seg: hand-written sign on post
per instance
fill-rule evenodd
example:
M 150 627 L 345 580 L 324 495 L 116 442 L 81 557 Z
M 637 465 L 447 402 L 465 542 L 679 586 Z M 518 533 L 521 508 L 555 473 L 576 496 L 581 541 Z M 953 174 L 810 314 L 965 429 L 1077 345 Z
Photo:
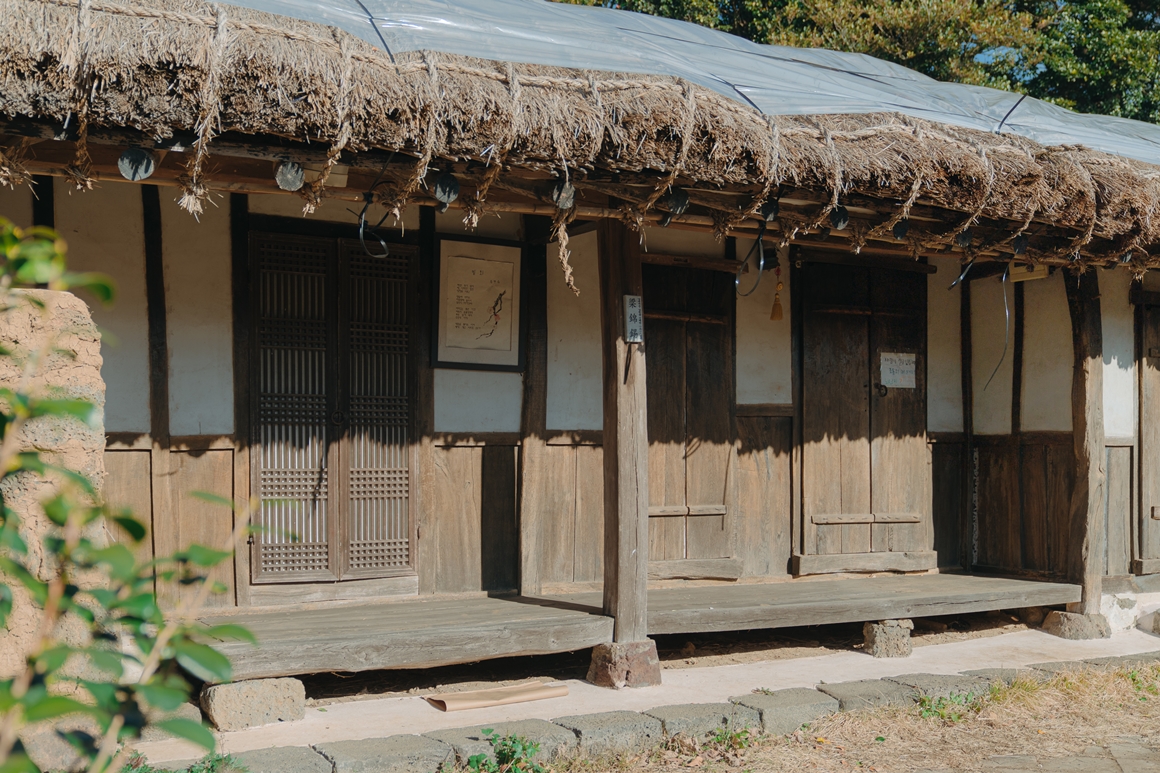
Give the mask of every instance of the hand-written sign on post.
M 511 263 L 458 256 L 448 256 L 444 261 L 444 269 L 448 274 L 448 295 L 444 309 L 446 337 L 445 346 L 459 349 L 511 351 L 513 346 L 513 267 Z
M 644 339 L 643 314 L 642 300 L 640 296 L 624 295 L 625 311 L 625 343 L 643 343 Z
M 890 388 L 914 389 L 916 385 L 916 355 L 912 353 L 896 353 L 880 352 L 881 385 Z

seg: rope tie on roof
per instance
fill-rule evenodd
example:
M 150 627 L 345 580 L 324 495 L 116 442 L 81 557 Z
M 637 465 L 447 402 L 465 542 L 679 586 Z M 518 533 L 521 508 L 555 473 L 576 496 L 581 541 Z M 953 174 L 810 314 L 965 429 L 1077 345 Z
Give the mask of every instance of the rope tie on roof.
M 222 66 L 230 40 L 230 34 L 225 5 L 211 4 L 216 13 L 216 23 L 212 37 L 204 50 L 202 63 L 203 79 L 199 97 L 201 112 L 195 130 L 197 137 L 193 145 L 194 153 L 185 166 L 185 173 L 180 179 L 182 194 L 179 201 L 181 207 L 196 217 L 203 212 L 204 202 L 208 195 L 208 189 L 203 179 L 204 164 L 209 155 L 209 144 L 220 125 L 220 101 L 218 96 Z
M 422 56 L 434 97 L 427 106 L 427 120 L 420 154 L 410 176 L 387 205 L 388 209 L 397 221 L 402 221 L 403 212 L 409 199 L 422 184 L 427 174 L 430 163 L 440 142 L 439 127 L 442 111 L 436 107 L 436 101 L 445 101 L 446 97 L 439 85 L 439 77 L 434 53 L 423 52 Z M 437 99 L 442 96 L 442 100 Z
M 519 74 L 511 62 L 506 64 L 509 99 L 511 103 L 511 120 L 508 124 L 508 130 L 500 140 L 501 146 L 494 143 L 481 154 L 487 161 L 487 166 L 474 195 L 472 200 L 466 205 L 463 223 L 471 229 L 475 229 L 485 209 L 486 198 L 491 188 L 499 178 L 503 170 L 505 160 L 517 143 L 523 121 L 523 107 L 521 99 L 521 87 Z
M 697 97 L 691 83 L 684 82 L 684 94 L 685 110 L 678 149 L 669 172 L 664 179 L 637 208 L 638 217 L 634 221 L 639 230 L 643 215 L 651 209 L 665 192 L 669 190 L 675 182 L 683 169 L 688 157 L 689 151 L 692 145 L 696 122 Z
M 570 253 L 568 249 L 569 237 L 566 227 L 574 220 L 577 210 L 573 207 L 567 210 L 560 210 L 554 215 L 552 229 L 553 236 L 558 245 L 557 256 L 558 262 L 563 273 L 566 286 L 576 296 L 580 296 L 580 291 L 575 284 L 573 273 L 573 269 L 570 264 Z
M 78 0 L 77 12 L 73 18 L 67 45 L 60 61 L 60 69 L 71 77 L 74 91 L 75 116 L 77 121 L 77 135 L 74 159 L 65 172 L 78 190 L 91 190 L 93 186 L 91 175 L 91 159 L 88 149 L 88 139 L 87 134 L 92 91 L 96 84 L 90 84 L 90 74 L 87 67 L 88 37 L 87 33 L 91 23 L 91 10 L 89 0 Z
M 317 178 L 302 189 L 302 195 L 305 200 L 303 211 L 304 215 L 312 214 L 322 201 L 325 186 L 333 169 L 350 141 L 352 134 L 352 128 L 349 118 L 353 63 L 350 39 L 342 36 L 337 42 L 343 54 L 343 64 L 338 93 L 336 100 L 337 135 L 328 152 L 326 161 Z
M 14 146 L 0 147 L 0 185 L 12 189 L 30 182 L 32 176 L 23 163 L 27 154 L 27 150 L 31 143 L 31 138 L 22 138 L 19 143 Z

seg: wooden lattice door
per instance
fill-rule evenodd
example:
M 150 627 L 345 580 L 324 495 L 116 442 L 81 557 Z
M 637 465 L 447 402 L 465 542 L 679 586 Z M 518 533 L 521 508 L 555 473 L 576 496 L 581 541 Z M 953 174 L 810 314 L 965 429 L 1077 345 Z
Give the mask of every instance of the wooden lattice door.
M 253 288 L 252 475 L 260 505 L 257 520 L 263 531 L 255 537 L 251 562 L 254 582 L 310 582 L 391 576 L 412 573 L 409 503 L 409 269 L 412 251 L 398 246 L 387 259 L 369 257 L 356 241 L 254 233 L 251 242 Z

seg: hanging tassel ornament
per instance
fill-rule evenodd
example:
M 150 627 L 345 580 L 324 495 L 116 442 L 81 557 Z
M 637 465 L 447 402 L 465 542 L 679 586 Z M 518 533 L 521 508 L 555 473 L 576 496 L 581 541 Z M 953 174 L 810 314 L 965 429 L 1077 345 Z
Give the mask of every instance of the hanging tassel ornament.
M 781 267 L 775 268 L 775 275 L 777 278 L 777 282 L 775 290 L 775 295 L 770 317 L 770 321 L 779 321 L 783 319 L 783 310 L 780 298 L 780 294 L 784 286 L 781 280 Z

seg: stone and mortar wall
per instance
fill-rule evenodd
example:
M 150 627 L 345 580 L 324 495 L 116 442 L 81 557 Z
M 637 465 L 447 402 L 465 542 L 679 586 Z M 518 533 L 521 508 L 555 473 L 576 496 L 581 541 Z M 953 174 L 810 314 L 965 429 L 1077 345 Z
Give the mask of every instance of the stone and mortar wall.
M 26 388 L 38 396 L 55 396 L 89 400 L 98 407 L 98 418 L 91 427 L 71 418 L 42 417 L 29 422 L 23 429 L 22 449 L 43 451 L 53 462 L 83 474 L 100 489 L 104 476 L 103 456 L 105 440 L 102 415 L 106 392 L 101 376 L 100 335 L 84 302 L 71 294 L 44 290 L 13 292 L 9 309 L 0 313 L 0 344 L 13 352 L 12 357 L 0 357 L 0 387 L 17 388 L 21 381 L 25 359 L 51 341 L 50 347 Z M 50 526 L 38 503 L 54 494 L 55 482 L 23 474 L 0 484 L 5 503 L 22 519 L 22 535 L 29 546 L 30 570 L 43 581 L 51 577 L 53 569 L 45 554 L 42 541 Z M 18 672 L 35 637 L 39 616 L 33 603 L 18 585 L 5 578 L 14 591 L 14 607 L 5 627 L 0 628 L 0 678 Z M 78 619 L 65 619 L 57 633 L 66 642 L 78 644 L 84 641 L 87 631 Z M 47 305 L 47 315 L 27 301 L 32 296 Z M 102 542 L 105 538 L 103 525 L 98 523 L 98 532 L 89 536 Z

